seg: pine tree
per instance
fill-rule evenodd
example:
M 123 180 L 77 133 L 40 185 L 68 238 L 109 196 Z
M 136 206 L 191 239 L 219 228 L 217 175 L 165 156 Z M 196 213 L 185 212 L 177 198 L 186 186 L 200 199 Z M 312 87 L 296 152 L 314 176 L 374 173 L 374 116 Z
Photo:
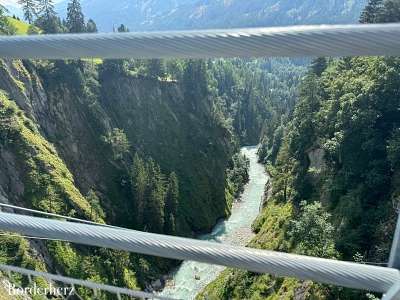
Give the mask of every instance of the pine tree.
M 38 9 L 41 15 L 43 15 L 48 19 L 50 19 L 56 16 L 56 13 L 54 9 L 54 4 L 53 0 L 39 0 Z
M 50 34 L 63 32 L 63 27 L 61 21 L 58 17 L 54 9 L 54 5 L 53 0 L 37 0 L 40 2 L 37 6 L 38 17 L 35 21 L 35 25 L 40 28 L 44 31 L 44 33 Z
M 384 2 L 384 6 L 377 18 L 377 22 L 382 23 L 392 23 L 399 22 L 400 20 L 400 1 L 398 0 L 388 0 Z
M 360 23 L 376 23 L 381 9 L 383 4 L 383 0 L 369 0 L 368 4 L 367 5 L 364 9 L 361 15 L 360 19 Z
M 89 33 L 97 33 L 98 31 L 96 23 L 91 19 L 89 19 L 86 25 L 86 31 Z
M 327 61 L 325 57 L 320 57 L 313 60 L 313 62 L 311 64 L 310 69 L 315 75 L 320 76 L 327 67 Z
M 176 232 L 175 222 L 177 215 L 178 211 L 179 193 L 179 184 L 177 175 L 173 171 L 169 177 L 168 184 L 168 188 L 165 203 L 165 233 L 172 234 Z
M 188 99 L 187 104 L 191 105 L 190 109 L 195 112 L 198 110 L 201 105 L 205 104 L 203 99 L 207 99 L 208 89 L 208 81 L 206 65 L 204 60 L 189 60 L 187 63 L 184 71 L 183 82 L 185 99 Z
M 159 233 L 163 233 L 164 225 L 164 216 L 165 198 L 165 194 L 163 184 L 163 179 L 160 168 L 154 161 L 155 160 L 150 159 L 148 163 L 149 184 L 147 192 L 148 198 L 147 197 L 146 209 L 144 215 L 144 227 L 148 230 L 152 232 Z
M 68 4 L 67 11 L 67 18 L 66 22 L 69 32 L 74 33 L 81 33 L 86 31 L 84 16 L 82 12 L 81 5 L 79 0 L 73 0 Z
M 127 27 L 123 24 L 121 24 L 117 29 L 118 32 L 121 33 L 125 32 L 129 32 L 129 28 Z
M 22 7 L 22 8 L 24 15 L 24 19 L 30 24 L 32 24 L 37 13 L 36 12 L 38 2 L 34 0 L 19 0 L 18 2 Z
M 131 180 L 132 192 L 134 197 L 135 215 L 135 219 L 136 225 L 142 228 L 143 222 L 143 217 L 145 205 L 146 190 L 148 185 L 148 176 L 146 167 L 144 162 L 136 152 L 133 159 L 133 163 L 131 173 Z

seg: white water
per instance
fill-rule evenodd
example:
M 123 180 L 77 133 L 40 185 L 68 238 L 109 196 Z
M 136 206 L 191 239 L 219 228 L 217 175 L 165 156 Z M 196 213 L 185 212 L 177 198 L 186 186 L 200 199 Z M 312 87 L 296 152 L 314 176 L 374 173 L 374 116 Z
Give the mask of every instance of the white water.
M 251 224 L 257 216 L 264 192 L 264 187 L 268 179 L 264 166 L 258 163 L 257 158 L 257 147 L 243 147 L 240 151 L 250 159 L 249 179 L 249 183 L 246 185 L 240 201 L 233 204 L 231 216 L 226 220 L 220 222 L 216 225 L 211 233 L 199 237 L 198 239 L 216 242 L 243 246 L 247 244 L 253 236 L 251 229 Z M 223 271 L 225 267 L 218 266 L 189 261 L 185 261 L 180 266 L 172 275 L 173 279 L 164 289 L 160 294 L 164 296 L 168 296 L 179 299 L 193 299 L 203 288 L 217 277 L 219 273 Z

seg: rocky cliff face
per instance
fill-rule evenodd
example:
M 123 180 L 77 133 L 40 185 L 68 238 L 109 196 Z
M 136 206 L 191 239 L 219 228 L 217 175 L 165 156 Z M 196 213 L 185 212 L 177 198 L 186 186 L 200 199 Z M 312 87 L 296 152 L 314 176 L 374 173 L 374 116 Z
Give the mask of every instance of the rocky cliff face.
M 34 65 L 30 63 L 23 64 L 19 61 L 9 62 L 3 61 L 0 70 L 0 88 L 6 92 L 38 127 L 40 132 L 49 142 L 53 144 L 75 178 L 76 185 L 85 195 L 91 187 L 105 194 L 103 204 L 110 207 L 116 204 L 122 205 L 130 200 L 124 198 L 121 169 L 110 157 L 109 149 L 103 144 L 102 137 L 112 128 L 120 128 L 124 130 L 134 151 L 153 157 L 163 170 L 168 172 L 175 171 L 182 182 L 182 204 L 185 212 L 197 211 L 196 216 L 185 219 L 192 230 L 208 230 L 218 218 L 224 216 L 227 208 L 224 202 L 224 192 L 225 170 L 230 154 L 230 133 L 211 116 L 211 99 L 186 99 L 179 83 L 132 77 L 108 77 L 101 82 L 91 83 L 97 86 L 81 87 L 74 82 L 59 79 L 56 74 L 39 76 Z
M 134 153 L 138 153 L 143 157 L 152 157 L 165 174 L 176 172 L 180 183 L 179 216 L 177 220 L 178 234 L 189 235 L 194 231 L 202 231 L 210 229 L 218 219 L 226 215 L 230 209 L 225 199 L 225 171 L 232 152 L 231 133 L 212 115 L 212 99 L 207 95 L 188 97 L 180 83 L 147 78 L 138 78 L 127 75 L 105 77 L 98 79 L 95 66 L 85 63 L 0 61 L 0 201 L 105 222 L 127 227 L 134 227 L 134 197 L 129 179 L 129 163 Z M 91 251 L 60 243 L 41 243 L 38 251 L 33 251 L 34 244 L 26 242 L 26 257 L 39 261 L 31 266 L 42 270 L 57 268 L 67 275 L 88 278 L 120 278 L 120 285 L 134 287 L 149 279 L 153 273 L 146 267 L 148 263 L 136 256 L 127 256 L 101 250 Z M 104 137 L 114 128 L 122 129 L 127 136 L 130 147 L 125 159 L 115 160 L 109 146 L 104 141 Z M 112 260 L 115 266 L 125 259 L 125 266 L 121 275 L 112 274 L 114 269 L 102 267 L 93 263 L 95 256 L 104 261 Z M 86 196 L 90 190 L 95 190 L 105 217 L 92 213 L 93 206 Z M 7 241 L 0 250 L 7 251 L 20 241 Z M 86 264 L 91 271 L 83 273 L 79 265 Z M 166 266 L 162 263 L 151 261 L 149 265 Z M 8 263 L 17 263 L 11 259 Z M 135 270 L 135 274 L 128 270 Z
M 138 79 L 127 77 L 123 78 L 107 78 L 102 80 L 101 105 L 111 117 L 113 127 L 123 128 L 132 144 L 137 146 L 137 151 L 146 153 L 155 159 L 164 170 L 175 171 L 180 179 L 182 213 L 187 216 L 186 221 L 195 231 L 208 229 L 219 218 L 225 215 L 226 203 L 218 200 L 224 199 L 224 190 L 225 174 L 221 171 L 225 169 L 230 155 L 230 133 L 213 118 L 211 111 L 212 106 L 211 99 L 200 95 L 193 98 L 185 96 L 184 90 L 179 83 L 168 82 L 151 79 Z

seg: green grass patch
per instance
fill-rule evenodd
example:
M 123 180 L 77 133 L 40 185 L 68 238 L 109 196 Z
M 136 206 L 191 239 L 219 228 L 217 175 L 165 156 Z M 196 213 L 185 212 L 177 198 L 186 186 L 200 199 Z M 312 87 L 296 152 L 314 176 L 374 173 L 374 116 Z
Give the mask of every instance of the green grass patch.
M 19 35 L 27 35 L 28 33 L 29 28 L 31 25 L 23 21 L 16 19 L 15 19 L 12 17 L 7 17 L 10 24 L 11 25 L 16 28 L 16 34 Z M 37 27 L 37 31 L 41 32 L 40 31 Z

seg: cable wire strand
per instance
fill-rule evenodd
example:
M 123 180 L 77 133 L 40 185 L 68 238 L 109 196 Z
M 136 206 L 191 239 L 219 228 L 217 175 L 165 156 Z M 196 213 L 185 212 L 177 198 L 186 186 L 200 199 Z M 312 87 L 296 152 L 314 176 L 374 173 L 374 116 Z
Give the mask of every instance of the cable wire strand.
M 327 56 L 400 55 L 400 24 L 357 24 L 353 25 L 321 25 L 216 30 L 178 31 L 127 33 L 63 34 L 24 36 L 0 36 L 0 57 L 12 59 L 58 59 L 97 58 L 137 58 L 141 59 L 160 58 L 202 58 L 225 57 L 304 57 Z
M 317 282 L 378 292 L 386 292 L 396 282 L 400 280 L 400 272 L 396 269 L 304 256 L 263 250 L 253 249 L 184 238 L 123 229 L 117 229 L 48 219 L 5 213 L 0 213 L 0 229 L 5 231 L 16 232 L 26 235 L 56 239 L 62 239 L 70 242 L 132 252 L 149 255 L 180 260 L 190 260 L 242 269 L 259 273 L 266 273 L 282 277 L 293 277 L 303 280 L 311 280 Z
M 18 206 L 2 203 L 0 203 L 0 210 L 1 212 L 1 208 L 6 208 L 14 210 L 26 212 L 36 214 L 63 219 L 67 221 L 82 223 L 93 225 L 106 227 L 118 229 L 124 229 L 124 228 L 116 226 L 91 221 L 72 217 L 62 215 L 54 213 L 45 212 L 33 209 L 30 209 Z

